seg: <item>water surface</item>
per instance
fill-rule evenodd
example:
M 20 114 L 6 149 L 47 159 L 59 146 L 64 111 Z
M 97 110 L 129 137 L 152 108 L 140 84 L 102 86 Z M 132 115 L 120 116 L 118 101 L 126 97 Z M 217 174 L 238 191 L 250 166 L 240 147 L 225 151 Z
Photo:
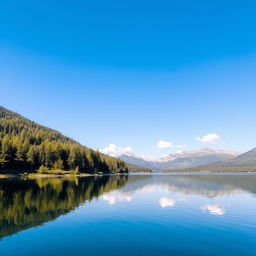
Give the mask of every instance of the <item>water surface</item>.
M 14 179 L 0 179 L 0 251 L 1 255 L 121 255 L 232 255 L 255 255 L 256 247 L 256 175 L 182 175 L 146 175 L 112 176 L 77 178 L 47 178 L 30 180 Z

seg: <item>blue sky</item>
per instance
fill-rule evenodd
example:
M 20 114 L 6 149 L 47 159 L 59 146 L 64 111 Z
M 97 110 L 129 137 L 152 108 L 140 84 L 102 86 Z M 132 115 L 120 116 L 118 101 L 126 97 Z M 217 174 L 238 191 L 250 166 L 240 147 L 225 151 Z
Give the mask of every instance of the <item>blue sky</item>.
M 159 156 L 179 150 L 176 146 L 185 145 L 187 150 L 208 147 L 246 151 L 256 146 L 255 137 L 256 120 L 255 116 L 256 102 L 256 32 L 256 1 L 250 1 L 98 1 L 11 1 L 0 2 L 0 104 L 42 124 L 52 127 L 92 148 L 104 148 L 113 143 L 119 147 L 131 147 L 133 153 Z M 161 140 L 167 142 L 166 148 L 158 149 L 156 144 Z M 215 140 L 202 139 L 206 134 L 216 134 Z M 198 136 L 203 142 L 195 141 Z

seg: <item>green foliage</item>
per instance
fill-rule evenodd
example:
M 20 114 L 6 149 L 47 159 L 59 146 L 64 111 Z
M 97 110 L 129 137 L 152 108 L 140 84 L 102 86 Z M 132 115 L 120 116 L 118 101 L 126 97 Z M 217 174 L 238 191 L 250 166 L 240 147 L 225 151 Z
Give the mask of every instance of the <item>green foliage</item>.
M 49 170 L 74 170 L 77 172 L 85 172 L 92 173 L 96 172 L 109 173 L 114 173 L 127 172 L 128 170 L 124 161 L 104 155 L 97 151 L 85 147 L 73 140 L 52 129 L 42 126 L 2 107 L 0 107 L 0 169 L 5 171 L 10 170 L 37 170 L 43 166 Z
M 151 173 L 152 171 L 152 170 L 148 168 L 135 165 L 131 164 L 127 164 L 128 170 L 129 172 L 138 173 Z
M 42 165 L 41 165 L 37 172 L 40 173 L 44 173 L 50 170 L 46 167 Z
M 54 170 L 64 170 L 64 166 L 63 161 L 62 159 L 58 159 L 54 164 L 53 166 Z

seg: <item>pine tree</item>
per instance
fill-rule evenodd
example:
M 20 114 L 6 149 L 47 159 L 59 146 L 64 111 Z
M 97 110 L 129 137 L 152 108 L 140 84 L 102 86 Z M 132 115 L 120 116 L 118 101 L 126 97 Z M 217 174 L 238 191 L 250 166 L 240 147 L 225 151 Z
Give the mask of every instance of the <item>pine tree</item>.
M 1 154 L 0 161 L 2 168 L 8 167 L 12 165 L 11 164 L 15 163 L 14 162 L 16 150 L 13 146 L 12 143 L 11 137 L 7 135 L 3 138 L 1 148 Z
M 27 154 L 27 159 L 30 164 L 31 167 L 36 169 L 40 166 L 39 155 L 38 147 L 33 145 L 34 146 L 31 146 Z
M 119 172 L 127 170 L 126 164 L 122 161 L 102 154 L 101 153 L 85 147 L 56 131 L 43 126 L 24 118 L 19 115 L 0 106 L 0 168 L 3 170 L 11 170 L 19 168 L 29 167 L 32 170 L 37 170 L 42 165 L 47 168 L 52 169 L 56 167 L 59 169 L 70 170 L 75 170 L 77 166 L 80 172 L 91 172 L 100 171 L 105 173 L 110 172 Z
M 68 163 L 69 169 L 73 170 L 77 167 L 78 167 L 80 163 L 79 161 L 80 157 L 79 156 L 79 152 L 76 146 L 73 147 L 72 146 L 69 154 Z
M 58 160 L 54 163 L 53 168 L 55 170 L 63 170 L 64 168 L 63 160 L 60 159 Z

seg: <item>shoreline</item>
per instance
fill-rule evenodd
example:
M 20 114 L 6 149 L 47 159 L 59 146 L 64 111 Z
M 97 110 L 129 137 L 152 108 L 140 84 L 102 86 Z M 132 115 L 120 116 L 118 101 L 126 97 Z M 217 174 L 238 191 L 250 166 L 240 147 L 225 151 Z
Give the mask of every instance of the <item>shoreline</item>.
M 44 173 L 46 174 L 40 173 L 30 173 L 12 174 L 14 173 L 6 174 L 0 174 L 0 179 L 13 178 L 27 178 L 31 179 L 36 178 L 54 178 L 75 177 L 89 177 L 98 176 L 119 175 L 202 175 L 207 174 L 222 175 L 226 175 L 230 174 L 231 175 L 252 174 L 256 174 L 256 171 L 225 171 L 189 171 L 191 172 L 183 171 L 174 171 L 172 172 L 152 172 L 150 173 L 146 172 L 142 172 L 134 173 L 136 172 L 126 173 L 96 173 L 92 174 L 88 173 L 81 173 L 77 174 L 73 173 Z
M 4 171 L 1 173 L 0 174 L 0 179 L 9 178 L 42 178 L 57 177 L 55 178 L 62 177 L 86 177 L 110 175 L 126 175 L 130 173 L 105 173 L 101 172 L 89 173 L 84 173 L 71 171 L 55 170 L 50 170 L 52 171 L 42 172 L 31 172 L 25 171 L 21 172 L 9 171 Z
M 96 176 L 100 176 L 100 174 L 40 174 L 32 173 L 30 174 L 0 174 L 0 179 L 11 178 L 41 178 L 58 177 L 83 177 Z

